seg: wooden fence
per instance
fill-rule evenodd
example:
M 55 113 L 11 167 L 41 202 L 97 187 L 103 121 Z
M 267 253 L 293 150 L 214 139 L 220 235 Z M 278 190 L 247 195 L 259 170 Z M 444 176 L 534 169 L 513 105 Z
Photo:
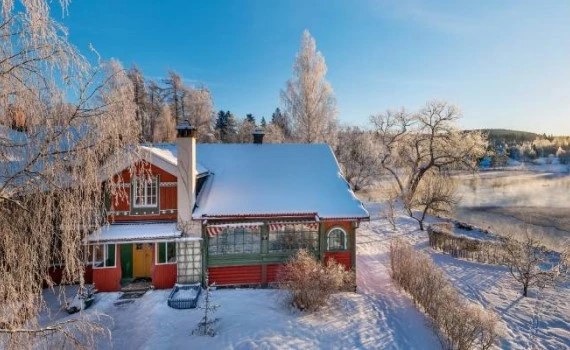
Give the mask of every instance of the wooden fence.
M 454 257 L 484 263 L 500 265 L 506 265 L 507 260 L 502 245 L 504 244 L 500 240 L 496 241 L 484 241 L 461 236 L 457 236 L 450 232 L 445 225 L 432 225 L 428 228 L 429 242 L 431 247 L 449 254 Z

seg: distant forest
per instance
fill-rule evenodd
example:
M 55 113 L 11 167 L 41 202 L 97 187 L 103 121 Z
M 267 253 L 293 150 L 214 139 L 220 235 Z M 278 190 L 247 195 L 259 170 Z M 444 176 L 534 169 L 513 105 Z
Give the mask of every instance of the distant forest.
M 541 158 L 547 163 L 552 163 L 557 161 L 562 164 L 570 164 L 570 136 L 556 136 L 515 130 L 503 129 L 479 129 L 483 132 L 488 135 L 490 151 L 494 151 L 495 155 L 492 158 L 492 166 L 500 166 L 506 164 L 509 158 L 518 161 L 532 161 Z

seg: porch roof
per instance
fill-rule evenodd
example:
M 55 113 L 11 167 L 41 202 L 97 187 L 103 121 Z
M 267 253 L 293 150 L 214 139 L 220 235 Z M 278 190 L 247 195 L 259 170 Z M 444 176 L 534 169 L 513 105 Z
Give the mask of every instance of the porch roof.
M 141 241 L 171 239 L 182 237 L 182 232 L 177 229 L 177 223 L 138 223 L 134 224 L 130 223 L 128 224 L 113 224 L 102 227 L 100 230 L 93 233 L 88 237 L 88 242 L 131 241 Z

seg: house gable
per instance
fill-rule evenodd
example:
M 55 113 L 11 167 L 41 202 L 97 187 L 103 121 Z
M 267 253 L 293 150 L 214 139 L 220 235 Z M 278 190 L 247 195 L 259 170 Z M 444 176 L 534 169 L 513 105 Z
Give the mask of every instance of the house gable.
M 134 178 L 128 168 L 121 171 L 119 176 L 114 177 L 115 182 L 120 179 L 120 188 L 121 194 L 109 199 L 108 208 L 109 212 L 108 221 L 112 223 L 117 222 L 149 220 L 177 220 L 177 180 L 176 176 L 160 167 L 146 161 L 140 161 L 134 166 L 135 174 L 148 174 L 152 177 L 156 177 L 156 206 L 145 206 L 138 207 L 134 205 Z

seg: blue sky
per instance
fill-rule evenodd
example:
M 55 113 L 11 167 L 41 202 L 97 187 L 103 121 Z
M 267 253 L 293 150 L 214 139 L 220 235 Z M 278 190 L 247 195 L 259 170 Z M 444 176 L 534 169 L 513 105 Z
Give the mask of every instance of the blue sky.
M 463 128 L 509 128 L 556 134 L 570 134 L 570 1 L 424 1 L 338 0 L 308 1 L 206 1 L 74 0 L 63 20 L 70 32 L 70 40 L 86 53 L 91 42 L 103 58 L 117 58 L 126 66 L 136 63 L 147 77 L 163 77 L 168 70 L 175 70 L 189 82 L 204 82 L 212 91 L 216 109 L 230 110 L 239 115 L 250 113 L 268 118 L 279 103 L 279 93 L 292 73 L 292 66 L 303 30 L 308 29 L 315 38 L 319 49 L 325 57 L 329 71 L 327 76 L 337 96 L 340 122 L 367 126 L 369 115 L 391 108 L 406 107 L 415 110 L 431 99 L 447 100 L 460 106 L 464 115 L 460 123 Z

